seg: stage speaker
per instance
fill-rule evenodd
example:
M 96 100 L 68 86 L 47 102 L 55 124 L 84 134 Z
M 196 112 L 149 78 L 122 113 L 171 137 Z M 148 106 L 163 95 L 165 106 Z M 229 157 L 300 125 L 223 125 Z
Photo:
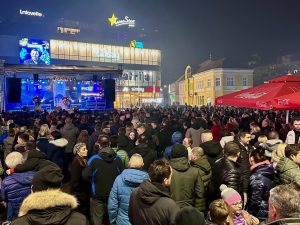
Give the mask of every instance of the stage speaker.
M 7 97 L 8 103 L 18 103 L 20 102 L 21 94 L 21 78 L 7 78 Z
M 39 78 L 39 74 L 33 74 L 34 82 L 38 82 Z
M 106 99 L 106 102 L 111 102 L 115 101 L 115 80 L 113 79 L 106 79 L 103 81 L 104 91 L 104 95 Z
M 93 82 L 97 82 L 97 75 L 93 75 Z

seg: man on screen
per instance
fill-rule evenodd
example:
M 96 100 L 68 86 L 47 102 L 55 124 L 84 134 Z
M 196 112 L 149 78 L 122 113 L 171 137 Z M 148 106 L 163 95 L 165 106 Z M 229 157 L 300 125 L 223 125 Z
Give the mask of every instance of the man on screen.
M 45 62 L 39 58 L 39 51 L 36 49 L 32 49 L 30 53 L 31 59 L 28 59 L 24 61 L 24 64 L 45 64 Z

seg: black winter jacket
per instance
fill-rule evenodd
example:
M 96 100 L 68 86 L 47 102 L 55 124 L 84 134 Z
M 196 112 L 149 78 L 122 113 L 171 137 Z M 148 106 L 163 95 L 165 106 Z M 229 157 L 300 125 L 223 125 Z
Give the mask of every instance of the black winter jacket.
M 48 165 L 57 166 L 56 164 L 48 160 L 46 154 L 40 151 L 36 150 L 31 150 L 28 152 L 28 156 L 26 161 L 22 164 L 17 165 L 14 169 L 14 172 L 19 173 L 28 171 L 33 170 L 38 171 Z
M 174 225 L 176 215 L 179 210 L 179 208 L 176 204 L 170 197 L 167 189 L 160 184 L 148 181 L 144 181 L 140 186 L 133 191 L 130 197 L 129 207 L 128 212 L 129 219 L 132 225 Z
M 144 163 L 144 167 L 143 167 L 145 171 L 148 171 L 149 166 L 151 165 L 156 158 L 156 154 L 153 149 L 149 148 L 147 144 L 143 143 L 136 146 L 136 147 L 132 149 L 129 155 L 130 158 L 133 154 L 137 153 L 141 155 L 143 159 Z
M 252 168 L 252 173 L 250 177 L 250 181 L 248 207 L 248 212 L 252 215 L 256 217 L 261 221 L 265 220 L 268 216 L 268 203 L 270 192 L 270 191 L 275 185 L 273 181 L 274 177 L 274 169 L 271 164 L 267 164 L 268 160 L 266 163 L 266 161 L 258 164 L 257 163 L 255 168 Z
M 227 185 L 227 187 L 232 188 L 238 192 L 243 197 L 243 193 L 242 184 L 240 170 L 241 167 L 239 163 L 228 159 L 227 157 L 224 157 L 216 161 L 216 167 L 218 171 L 219 171 L 217 176 L 212 179 L 215 179 L 216 189 L 220 187 L 221 183 Z M 220 195 L 220 191 L 219 189 L 219 193 Z

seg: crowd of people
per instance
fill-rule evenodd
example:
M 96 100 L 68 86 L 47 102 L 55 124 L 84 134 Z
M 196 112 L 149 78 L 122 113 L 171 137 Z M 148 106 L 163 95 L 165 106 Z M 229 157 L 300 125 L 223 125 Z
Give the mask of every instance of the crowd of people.
M 146 107 L 106 112 L 88 111 L 71 111 L 61 110 L 49 112 L 2 112 L 0 124 L 2 128 L 0 139 L 0 173 L 1 177 L 0 222 L 4 224 L 20 225 L 57 224 L 85 224 L 100 225 L 105 224 L 128 225 L 190 225 L 247 225 L 270 224 L 275 225 L 300 224 L 300 111 L 293 111 L 290 115 L 290 123 L 286 124 L 285 111 L 263 111 L 230 107 L 185 107 Z

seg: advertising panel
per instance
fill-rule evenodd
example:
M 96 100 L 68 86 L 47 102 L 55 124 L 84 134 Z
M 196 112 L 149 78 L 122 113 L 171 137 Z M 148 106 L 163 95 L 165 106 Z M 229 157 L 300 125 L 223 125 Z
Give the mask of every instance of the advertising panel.
M 19 52 L 20 59 L 20 63 L 23 64 L 45 65 L 50 65 L 50 46 L 49 41 L 34 39 L 22 38 L 24 39 L 19 40 L 20 54 Z

